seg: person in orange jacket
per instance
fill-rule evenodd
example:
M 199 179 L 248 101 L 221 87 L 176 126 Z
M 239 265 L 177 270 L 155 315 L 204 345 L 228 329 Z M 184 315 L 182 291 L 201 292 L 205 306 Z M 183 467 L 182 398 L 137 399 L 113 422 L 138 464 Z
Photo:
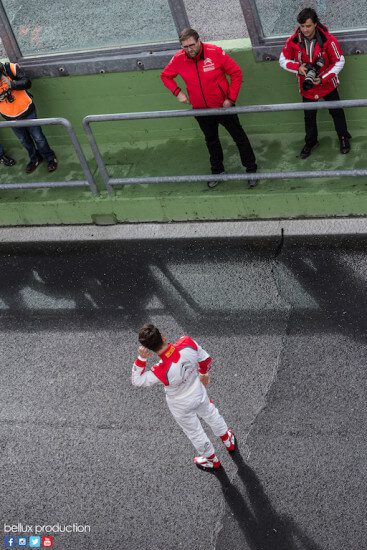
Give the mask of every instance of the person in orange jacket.
M 177 98 L 180 103 L 191 104 L 194 109 L 221 108 L 229 108 L 235 105 L 242 83 L 242 71 L 235 61 L 219 47 L 211 44 L 201 42 L 199 35 L 194 29 L 188 28 L 181 31 L 179 39 L 183 49 L 176 53 L 160 75 L 163 83 Z M 257 171 L 256 159 L 250 142 L 242 127 L 237 114 L 227 115 L 199 116 L 195 117 L 205 136 L 206 143 L 209 153 L 212 174 L 224 174 L 223 152 L 218 133 L 219 124 L 225 127 L 237 145 L 242 163 L 248 173 L 253 173 Z M 179 87 L 175 80 L 179 74 L 182 78 L 186 87 L 186 93 Z M 214 178 L 208 182 L 208 186 L 213 189 L 219 181 Z M 258 180 L 250 180 L 250 187 L 254 187 Z
M 35 106 L 32 97 L 27 91 L 31 86 L 31 81 L 25 74 L 18 64 L 10 63 L 0 63 L 0 113 L 5 120 L 32 120 L 37 118 Z M 47 162 L 47 168 L 50 173 L 57 169 L 57 160 L 54 152 L 50 147 L 46 138 L 40 126 L 11 128 L 27 151 L 30 159 L 25 170 L 28 174 L 33 172 L 45 158 Z

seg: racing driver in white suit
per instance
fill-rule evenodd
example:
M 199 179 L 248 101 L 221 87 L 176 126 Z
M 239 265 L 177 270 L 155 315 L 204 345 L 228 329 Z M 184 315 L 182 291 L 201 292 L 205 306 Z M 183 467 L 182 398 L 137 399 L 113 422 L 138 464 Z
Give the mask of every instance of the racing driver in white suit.
M 220 438 L 230 453 L 236 450 L 236 442 L 234 434 L 209 398 L 205 387 L 209 382 L 208 371 L 210 367 L 211 359 L 207 352 L 188 336 L 184 336 L 173 344 L 167 342 L 156 327 L 151 324 L 145 324 L 139 332 L 139 341 L 141 345 L 138 350 L 138 357 L 133 365 L 132 374 L 132 383 L 136 386 L 151 386 L 159 382 L 164 384 L 167 404 L 173 416 L 196 449 L 199 456 L 194 457 L 194 463 L 201 469 L 214 471 L 222 466 L 215 452 L 213 445 L 206 434 L 199 419 L 200 416 L 211 428 L 214 434 Z M 147 359 L 152 356 L 155 352 L 161 360 L 149 370 L 145 370 Z

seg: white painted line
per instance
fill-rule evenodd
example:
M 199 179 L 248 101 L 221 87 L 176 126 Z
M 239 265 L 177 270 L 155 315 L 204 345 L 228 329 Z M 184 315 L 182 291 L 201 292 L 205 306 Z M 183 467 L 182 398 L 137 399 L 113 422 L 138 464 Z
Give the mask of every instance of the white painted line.
M 150 223 L 120 224 L 104 226 L 88 225 L 13 227 L 6 227 L 0 228 L 0 242 L 63 242 L 86 241 L 129 240 L 180 239 L 222 238 L 239 237 L 277 237 L 281 235 L 283 230 L 285 236 L 330 235 L 367 235 L 367 218 L 325 218 L 321 219 L 281 220 L 237 221 L 190 222 L 174 223 Z

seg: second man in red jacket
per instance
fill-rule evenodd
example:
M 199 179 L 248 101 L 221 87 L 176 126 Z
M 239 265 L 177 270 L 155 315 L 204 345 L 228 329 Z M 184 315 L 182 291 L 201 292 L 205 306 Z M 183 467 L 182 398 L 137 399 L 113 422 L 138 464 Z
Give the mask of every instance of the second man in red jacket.
M 299 25 L 293 35 L 288 38 L 281 53 L 279 61 L 282 68 L 297 75 L 298 83 L 303 102 L 314 102 L 323 99 L 327 101 L 339 101 L 340 97 L 338 92 L 339 80 L 338 75 L 344 66 L 345 60 L 338 41 L 319 20 L 316 11 L 312 8 L 305 8 L 299 13 L 297 18 Z M 300 159 L 306 159 L 318 144 L 318 132 L 316 120 L 317 110 L 305 110 L 304 114 L 305 126 L 305 144 L 300 153 Z M 350 150 L 350 135 L 347 128 L 346 118 L 343 109 L 329 109 L 340 143 L 340 152 L 346 155 Z
M 176 53 L 160 75 L 163 83 L 177 98 L 179 102 L 191 104 L 194 109 L 221 108 L 228 108 L 234 106 L 238 96 L 242 82 L 242 71 L 235 61 L 218 46 L 201 42 L 198 33 L 194 30 L 190 28 L 183 30 L 179 37 L 183 49 Z M 224 173 L 223 152 L 218 133 L 219 124 L 225 127 L 237 145 L 242 163 L 248 173 L 254 173 L 257 169 L 255 156 L 249 140 L 240 123 L 238 115 L 215 115 L 195 117 L 205 136 L 206 144 L 209 151 L 212 175 Z M 182 77 L 186 87 L 187 96 L 176 83 L 175 79 L 178 75 Z M 214 177 L 207 185 L 212 188 L 219 183 Z M 257 180 L 249 180 L 251 188 L 256 185 Z

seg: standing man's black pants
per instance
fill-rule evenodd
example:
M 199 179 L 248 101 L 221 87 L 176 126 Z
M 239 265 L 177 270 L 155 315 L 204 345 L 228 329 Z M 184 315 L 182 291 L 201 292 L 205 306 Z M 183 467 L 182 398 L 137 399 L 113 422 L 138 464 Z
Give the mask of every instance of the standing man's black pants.
M 304 111 L 305 129 L 305 139 L 306 145 L 312 147 L 317 142 L 318 134 L 316 119 L 317 115 L 317 110 Z M 343 109 L 329 109 L 329 112 L 333 119 L 335 129 L 339 137 L 345 136 L 349 138 L 351 137 L 348 131 L 345 115 Z M 336 88 L 335 90 L 323 97 L 324 101 L 337 101 L 341 99 Z M 303 102 L 310 102 L 314 100 L 303 97 Z
M 219 137 L 219 124 L 221 124 L 230 134 L 237 146 L 241 159 L 242 165 L 246 167 L 246 172 L 256 172 L 257 168 L 255 156 L 248 138 L 241 125 L 237 115 L 216 115 L 212 116 L 203 116 L 195 117 L 199 124 L 205 136 L 206 143 L 210 156 L 211 170 L 213 174 L 218 174 L 224 171 L 223 158 L 223 152 Z

